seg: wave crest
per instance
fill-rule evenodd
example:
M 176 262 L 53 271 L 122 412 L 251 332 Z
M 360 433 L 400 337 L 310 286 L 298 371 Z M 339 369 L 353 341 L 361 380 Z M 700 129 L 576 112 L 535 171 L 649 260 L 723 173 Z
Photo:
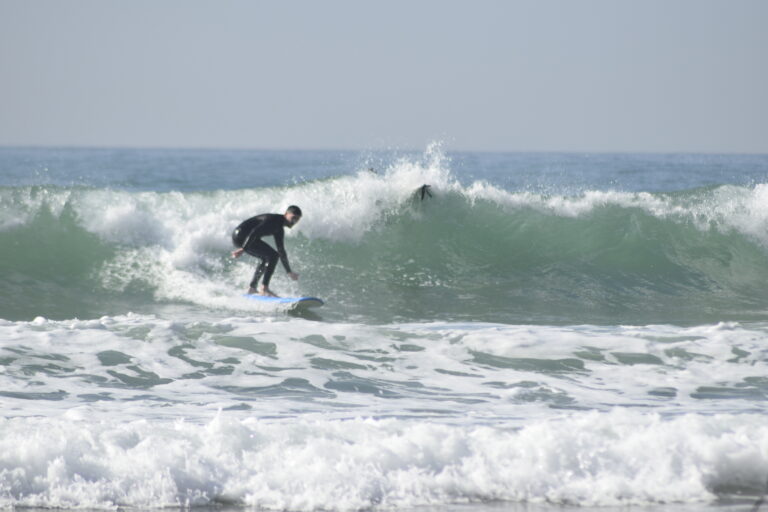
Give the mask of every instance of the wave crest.
M 321 295 L 364 317 L 381 318 L 381 310 L 398 317 L 466 317 L 494 321 L 569 318 L 578 312 L 594 323 L 629 314 L 624 320 L 687 321 L 691 315 L 759 315 L 768 295 L 758 284 L 768 272 L 768 185 L 709 187 L 671 193 L 590 190 L 571 195 L 508 191 L 481 180 L 464 186 L 454 177 L 439 147 L 431 147 L 420 160 L 402 159 L 377 172 L 361 170 L 353 174 L 287 186 L 210 192 L 136 192 L 79 188 L 7 188 L 0 190 L 6 208 L 0 219 L 0 238 L 7 280 L 22 276 L 42 288 L 51 277 L 38 269 L 52 267 L 62 287 L 82 288 L 83 282 L 106 293 L 131 289 L 149 290 L 153 300 L 190 302 L 205 306 L 232 307 L 236 291 L 246 287 L 251 269 L 228 260 L 231 230 L 243 219 L 267 211 L 282 211 L 288 204 L 300 204 L 305 214 L 301 223 L 287 234 L 289 257 L 303 277 L 300 290 L 278 280 L 283 290 Z M 420 197 L 417 190 L 427 183 L 433 196 Z M 30 267 L 27 254 L 34 246 L 38 262 Z M 61 253 L 73 255 L 69 264 L 62 266 Z

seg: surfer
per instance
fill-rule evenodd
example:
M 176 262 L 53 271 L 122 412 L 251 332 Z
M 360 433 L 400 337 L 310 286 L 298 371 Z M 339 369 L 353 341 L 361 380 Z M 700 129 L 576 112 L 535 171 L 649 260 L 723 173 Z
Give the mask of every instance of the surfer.
M 252 294 L 256 293 L 269 296 L 278 296 L 269 289 L 269 283 L 279 258 L 290 278 L 296 280 L 300 277 L 291 270 L 284 246 L 284 227 L 292 228 L 301 219 L 302 213 L 300 207 L 292 205 L 287 208 L 285 214 L 263 214 L 252 217 L 242 222 L 232 233 L 233 244 L 238 248 L 231 253 L 233 258 L 238 258 L 245 252 L 260 259 L 260 261 L 254 273 L 248 293 Z M 277 251 L 261 239 L 266 236 L 274 236 Z M 259 280 L 263 277 L 262 283 L 259 287 Z

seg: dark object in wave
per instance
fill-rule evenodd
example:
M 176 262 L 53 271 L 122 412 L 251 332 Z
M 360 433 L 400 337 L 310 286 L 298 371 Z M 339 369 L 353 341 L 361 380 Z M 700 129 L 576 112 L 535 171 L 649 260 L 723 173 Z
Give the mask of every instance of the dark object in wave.
M 427 184 L 424 184 L 416 190 L 416 196 L 419 197 L 423 202 L 428 196 L 428 198 L 432 198 L 433 196 L 430 190 L 431 186 Z

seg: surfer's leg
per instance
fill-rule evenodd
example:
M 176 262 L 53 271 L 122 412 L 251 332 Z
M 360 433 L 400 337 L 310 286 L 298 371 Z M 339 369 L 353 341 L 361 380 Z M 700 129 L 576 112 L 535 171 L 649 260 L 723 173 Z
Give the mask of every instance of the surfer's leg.
M 252 279 L 250 283 L 250 288 L 249 293 L 253 293 L 257 290 L 260 278 L 264 273 L 266 266 L 266 262 L 264 259 L 260 259 L 255 271 Z
M 265 262 L 265 268 L 263 280 L 264 289 L 268 289 L 270 281 L 276 267 L 277 262 L 279 258 L 279 254 L 273 250 L 273 252 Z
M 249 254 L 259 258 L 260 261 L 257 267 L 250 285 L 253 290 L 257 289 L 260 278 L 263 276 L 263 285 L 265 294 L 269 294 L 268 287 L 277 262 L 279 258 L 279 254 L 270 246 L 261 240 L 257 240 L 248 244 L 246 250 Z

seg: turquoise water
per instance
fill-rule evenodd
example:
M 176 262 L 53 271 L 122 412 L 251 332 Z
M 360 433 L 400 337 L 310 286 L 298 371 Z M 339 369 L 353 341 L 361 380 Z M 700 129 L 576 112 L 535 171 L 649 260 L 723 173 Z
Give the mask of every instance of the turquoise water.
M 151 311 L 168 304 L 208 308 L 234 287 L 243 288 L 248 272 L 228 259 L 228 234 L 241 218 L 286 207 L 281 202 L 301 202 L 307 216 L 291 238 L 292 258 L 305 270 L 300 291 L 325 295 L 334 305 L 322 317 L 330 321 L 356 320 L 367 323 L 434 320 L 548 324 L 695 323 L 765 320 L 768 292 L 761 279 L 768 274 L 766 190 L 759 177 L 767 172 L 764 157 L 583 155 L 460 155 L 451 160 L 440 154 L 437 161 L 397 155 L 376 174 L 365 171 L 385 158 L 350 154 L 150 151 L 4 150 L 5 164 L 10 170 L 0 192 L 6 211 L 0 238 L 4 288 L 14 291 L 1 300 L 3 318 L 15 319 L 88 317 L 132 311 Z M 191 296 L 173 292 L 198 279 L 208 289 L 206 297 L 197 286 Z M 412 193 L 424 181 L 433 193 L 423 202 Z M 648 192 L 649 174 L 660 176 Z M 23 169 L 41 172 L 23 177 Z
M 768 472 L 767 378 L 768 348 L 768 157 L 757 155 L 631 155 L 450 153 L 433 144 L 423 152 L 325 152 L 0 148 L 0 506 L 86 508 L 185 506 L 306 510 L 413 509 L 418 507 L 531 510 L 573 506 L 651 510 L 748 510 L 762 493 Z M 241 220 L 259 213 L 281 211 L 290 204 L 299 204 L 306 215 L 285 239 L 291 263 L 302 278 L 294 283 L 278 267 L 272 286 L 279 294 L 321 296 L 326 306 L 303 314 L 243 300 L 255 260 L 230 258 L 230 232 Z M 430 184 L 431 196 L 421 199 L 416 190 Z

